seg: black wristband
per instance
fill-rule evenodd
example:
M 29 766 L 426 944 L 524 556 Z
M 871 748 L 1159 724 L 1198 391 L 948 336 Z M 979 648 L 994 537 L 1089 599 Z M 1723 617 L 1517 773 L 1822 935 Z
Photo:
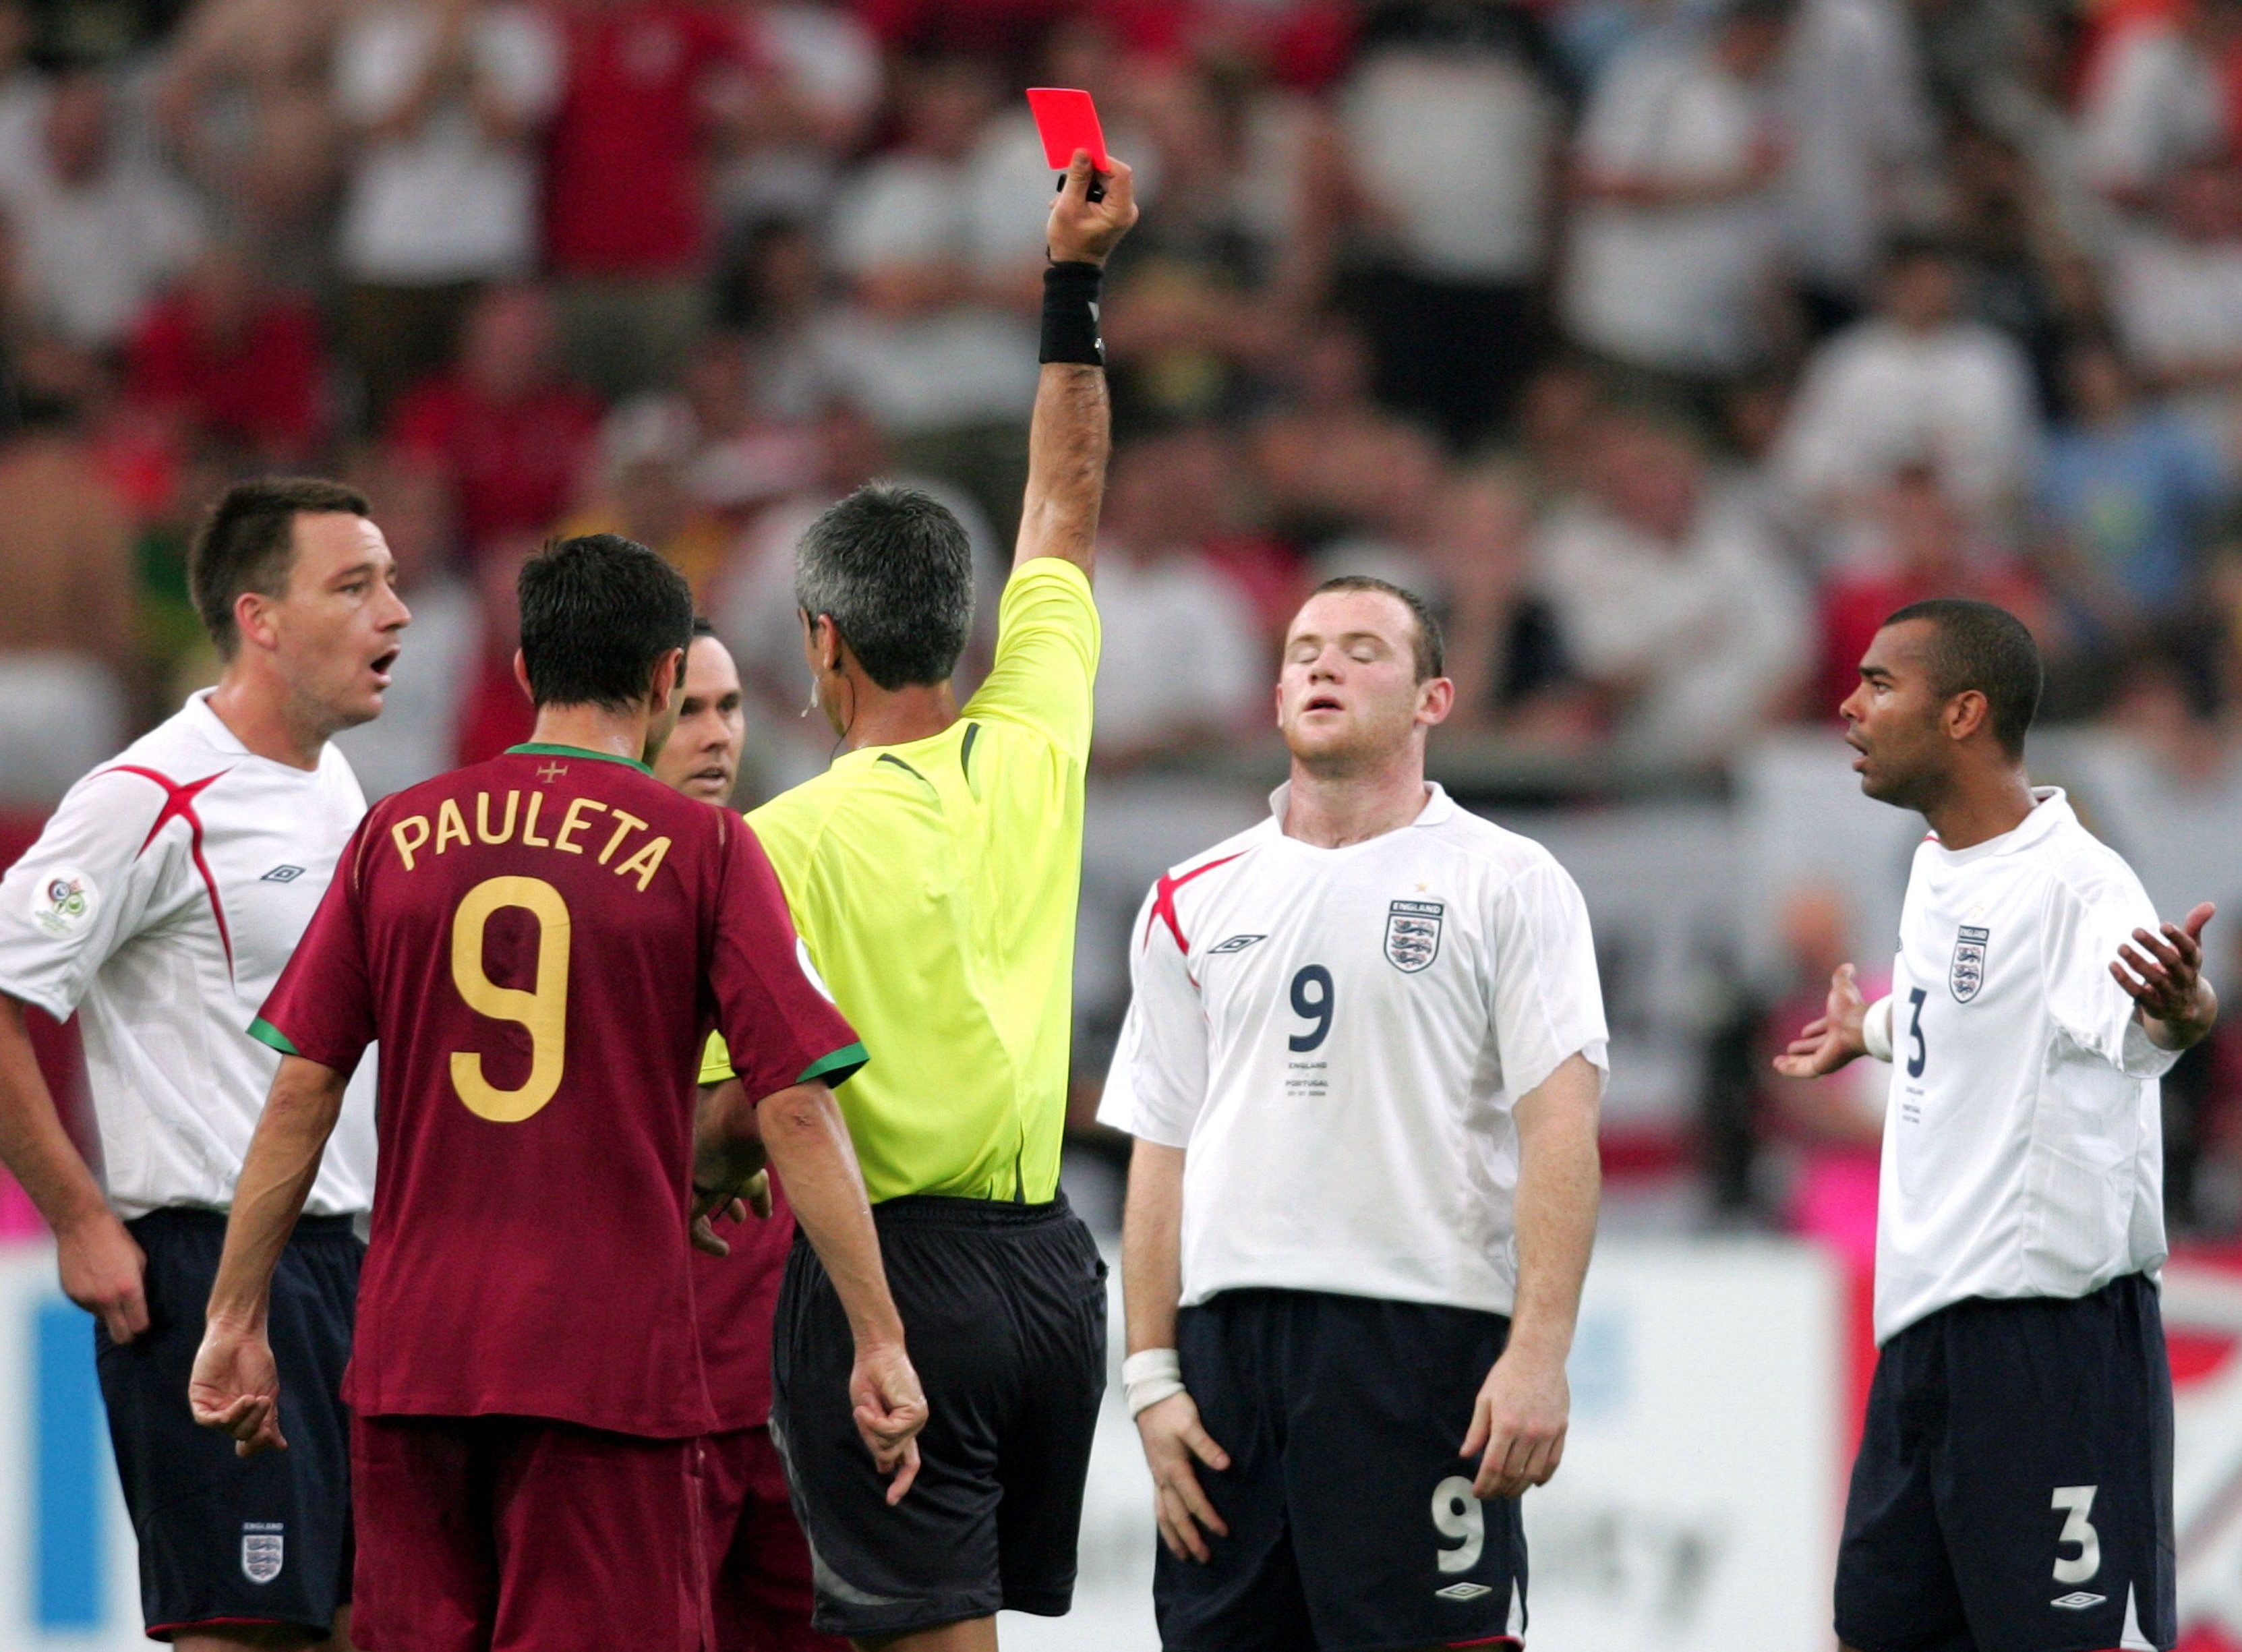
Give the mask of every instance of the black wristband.
M 1098 325 L 1098 306 L 1103 272 L 1098 265 L 1082 262 L 1054 262 L 1045 271 L 1039 363 L 1067 363 L 1104 367 L 1105 355 Z

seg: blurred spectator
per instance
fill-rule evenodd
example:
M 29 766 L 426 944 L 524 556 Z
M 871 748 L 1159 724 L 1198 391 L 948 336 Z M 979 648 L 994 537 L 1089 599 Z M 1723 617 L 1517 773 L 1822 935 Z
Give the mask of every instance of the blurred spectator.
M 136 406 L 171 423 L 185 445 L 216 442 L 239 449 L 266 469 L 299 469 L 306 467 L 329 424 L 327 368 L 319 314 L 308 299 L 272 286 L 245 249 L 220 245 L 201 255 L 185 283 L 148 311 L 132 339 L 128 356 L 127 393 Z
M 1573 337 L 1684 406 L 1707 409 L 1712 386 L 1739 375 L 1767 353 L 1777 242 L 1776 189 L 1788 163 L 1777 74 L 1795 9 L 1794 0 L 1730 0 L 1708 36 L 1674 30 L 1648 36 L 1615 64 L 1592 95 L 1577 142 L 1574 185 L 1581 204 L 1571 225 L 1562 309 Z
M 1531 500 L 1514 478 L 1483 471 L 1457 477 L 1443 486 L 1430 520 L 1427 552 L 1441 601 L 1449 675 L 1455 685 L 1455 704 L 1447 726 L 1460 732 L 1496 731 L 1523 736 L 1583 739 L 1592 733 L 1586 700 L 1566 652 L 1556 612 L 1532 587 L 1533 518 Z
M 1284 363 L 1285 400 L 1252 429 L 1251 443 L 1274 527 L 1298 541 L 1313 541 L 1341 534 L 1375 515 L 1395 467 L 1439 462 L 1426 432 L 1377 406 L 1371 394 L 1371 359 L 1362 335 L 1343 319 L 1329 318 L 1312 323 Z
M 2242 377 L 2242 170 L 2221 156 L 2178 166 L 2158 193 L 2159 212 L 2131 221 L 2119 237 L 2111 272 L 2111 301 L 2121 339 L 2150 386 L 2179 398 L 2231 448 Z
M 725 217 L 735 226 L 750 227 L 772 219 L 796 220 L 819 215 L 835 191 L 843 165 L 860 148 L 878 111 L 884 84 L 884 70 L 877 42 L 851 7 L 827 0 L 795 0 L 755 8 L 755 32 L 763 65 L 748 115 L 748 141 L 742 152 L 722 170 L 718 188 Z
M 619 534 L 654 548 L 685 574 L 698 601 L 704 600 L 733 545 L 735 532 L 725 518 L 697 497 L 692 482 L 697 441 L 696 424 L 689 407 L 675 399 L 648 398 L 628 404 L 607 417 L 601 433 L 600 487 L 581 508 L 565 518 L 554 531 L 564 536 L 605 533 Z
M 2050 438 L 2041 465 L 2037 500 L 2050 539 L 2050 554 L 2064 588 L 2103 625 L 2122 635 L 2138 635 L 2147 622 L 2176 618 L 2198 593 L 2199 554 L 2212 514 L 2225 491 L 2220 455 L 2194 425 L 2161 408 L 2139 405 L 2125 361 L 2107 343 L 2089 343 L 2075 348 L 2068 360 L 2069 416 Z
M 755 402 L 775 418 L 803 424 L 816 418 L 831 391 L 820 336 L 826 283 L 819 245 L 806 222 L 776 219 L 759 224 L 745 235 L 722 273 L 715 320 L 720 327 L 739 330 L 751 363 Z
M 1990 327 L 1962 319 L 1962 272 L 1944 245 L 1916 239 L 1896 246 L 1884 274 L 1879 314 L 1832 337 L 1808 363 L 1775 463 L 1780 480 L 1810 534 L 1831 538 L 1842 561 L 1846 527 L 1857 523 L 1879 486 L 1903 466 L 1930 464 L 1982 527 L 2003 527 L 2024 494 L 2039 433 L 2028 366 L 2014 342 Z
M 480 283 L 526 278 L 538 260 L 538 164 L 532 145 L 559 92 L 560 42 L 541 11 L 513 0 L 373 0 L 352 17 L 337 50 L 335 99 L 358 144 L 346 183 L 338 257 L 348 288 L 344 305 L 346 346 L 366 395 L 366 422 L 379 426 L 396 394 L 446 361 L 456 347 L 459 322 Z
M 1807 1024 L 1822 1017 L 1832 975 L 1854 955 L 1850 916 L 1842 890 L 1812 884 L 1795 890 L 1782 902 L 1778 917 L 1789 989 L 1768 1011 L 1761 1027 L 1754 1067 L 1759 1084 L 1764 1128 L 1792 1147 L 1782 1204 L 1788 1231 L 1820 1241 L 1863 1273 L 1874 1265 L 1883 1129 L 1890 1079 L 1885 1067 L 1859 1061 L 1828 1078 L 1804 1083 L 1775 1078 L 1771 1064 Z M 1890 989 L 1887 971 L 1872 971 L 1858 979 L 1859 988 L 1871 1003 Z
M 391 426 L 397 443 L 446 468 L 456 491 L 463 551 L 477 560 L 487 546 L 507 534 L 543 534 L 574 501 L 593 453 L 601 414 L 598 400 L 588 391 L 560 376 L 556 365 L 552 304 L 542 288 L 525 285 L 494 287 L 478 299 L 467 319 L 458 366 L 421 383 L 400 401 Z
M 879 424 L 904 467 L 950 479 L 972 494 L 992 520 L 1006 524 L 1016 515 L 1026 465 L 1023 430 L 1035 382 L 1035 329 L 1029 318 L 1033 292 L 1018 273 L 1041 257 L 1039 238 L 993 259 L 977 234 L 973 156 L 997 87 L 985 64 L 952 57 L 921 64 L 904 71 L 901 144 L 869 163 L 835 204 L 833 257 L 849 284 L 852 302 L 829 325 L 825 342 L 837 388 Z
M 545 188 L 547 259 L 560 284 L 562 329 L 571 372 L 611 400 L 672 380 L 707 316 L 703 265 L 712 237 L 707 198 L 708 148 L 717 132 L 741 121 L 746 103 L 747 46 L 738 17 L 687 0 L 561 0 L 556 11 L 566 35 L 564 88 L 550 130 Z
M 697 506 L 734 516 L 799 490 L 814 477 L 820 460 L 818 443 L 808 420 L 777 416 L 767 404 L 762 365 L 747 340 L 735 333 L 710 333 L 699 343 L 676 395 L 660 399 L 682 422 L 688 454 L 688 485 Z
M 6 601 L 0 603 L 0 804 L 49 807 L 87 769 L 111 755 L 126 740 L 128 696 L 139 670 L 131 521 L 77 423 L 76 410 L 66 400 L 25 391 L 20 427 L 0 442 L 0 520 L 7 524 L 4 555 Z
M 1802 0 L 1780 71 L 1780 94 L 1789 152 L 1781 187 L 1782 238 L 1813 336 L 1819 337 L 1857 318 L 1867 300 L 1883 254 L 1885 232 L 1932 158 L 1933 130 L 1907 11 L 1899 0 Z
M 478 592 L 460 573 L 451 539 L 454 519 L 446 473 L 424 457 L 388 448 L 373 451 L 353 467 L 352 480 L 363 490 L 397 564 L 399 594 L 413 614 L 379 718 L 336 736 L 370 802 L 448 769 L 458 761 L 461 719 L 480 662 L 484 623 Z
M 486 543 L 468 574 L 481 621 L 480 638 L 472 654 L 467 688 L 458 706 L 456 765 L 467 765 L 487 760 L 528 739 L 535 720 L 527 694 L 515 677 L 514 662 L 520 641 L 516 586 L 520 569 L 543 542 L 543 534 L 514 531 L 500 534 Z
M 1592 491 L 1558 507 L 1537 535 L 1538 578 L 1556 608 L 1566 650 L 1606 702 L 1619 753 L 1635 762 L 1681 769 L 1717 763 L 1764 724 L 1794 693 L 1810 661 L 1805 597 L 1754 514 L 1714 496 L 1702 454 L 1681 431 L 1646 416 L 1620 412 L 1601 420 L 1591 466 Z
M 160 122 L 210 213 L 230 238 L 249 247 L 269 279 L 307 288 L 324 283 L 330 238 L 326 220 L 342 149 L 332 91 L 332 54 L 344 9 L 343 0 L 199 0 L 188 12 L 158 80 L 157 104 Z
M 1387 0 L 1369 10 L 1358 62 L 1339 102 L 1353 165 L 1383 246 L 1364 292 L 1365 312 L 1377 347 L 1379 394 L 1391 405 L 1426 420 L 1460 448 L 1509 414 L 1520 386 L 1533 370 L 1537 340 L 1533 293 L 1546 261 L 1554 171 L 1561 151 L 1561 107 L 1552 51 L 1531 9 L 1513 5 L 1440 3 L 1440 0 Z
M 1825 588 L 1822 601 L 1822 665 L 1808 715 L 1816 721 L 1830 719 L 1858 682 L 1858 664 L 1887 615 L 1910 603 L 1936 597 L 1967 597 L 1996 602 L 2032 623 L 2042 619 L 2042 603 L 2034 584 L 1974 530 L 1970 516 L 1948 493 L 1937 469 L 1926 463 L 1900 468 L 1875 494 L 1870 528 L 1859 563 L 1839 571 Z
M 1098 675 L 1092 764 L 1104 770 L 1125 769 L 1226 742 L 1270 709 L 1271 661 L 1265 657 L 1254 611 L 1243 592 L 1208 560 L 1202 536 L 1217 508 L 1209 496 L 1218 486 L 1221 436 L 1195 430 L 1141 442 L 1117 460 L 1103 521 L 1098 597 L 1104 636 Z
M 25 306 L 31 324 L 76 346 L 105 350 L 122 346 L 151 298 L 186 267 L 204 240 L 192 198 L 151 163 L 129 158 L 109 81 L 98 72 L 80 70 L 55 79 L 37 116 L 37 141 L 0 148 L 0 209 L 12 223 L 23 270 Z
M 2094 179 L 2114 200 L 2128 207 L 2145 207 L 2175 168 L 2228 151 L 2240 134 L 2234 128 L 2231 86 L 2238 47 L 2242 47 L 2242 4 L 2236 0 L 2178 0 L 2165 16 L 2134 22 L 2112 41 L 2087 91 L 2083 123 L 2088 164 Z

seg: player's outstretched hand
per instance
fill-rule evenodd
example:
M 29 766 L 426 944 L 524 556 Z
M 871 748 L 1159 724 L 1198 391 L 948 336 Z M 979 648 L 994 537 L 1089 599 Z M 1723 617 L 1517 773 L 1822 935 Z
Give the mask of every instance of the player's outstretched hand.
M 1193 1460 L 1219 1472 L 1230 1467 L 1229 1455 L 1205 1432 L 1194 1400 L 1187 1392 L 1178 1392 L 1145 1408 L 1135 1418 L 1156 1491 L 1156 1519 L 1162 1541 L 1175 1557 L 1205 1562 L 1212 1557 L 1200 1528 L 1225 1537 L 1230 1531 L 1199 1484 Z
M 194 1419 L 201 1426 L 225 1432 L 235 1440 L 237 1455 L 246 1458 L 268 1449 L 286 1449 L 279 1422 L 279 1383 L 276 1364 L 265 1334 L 213 1321 L 209 1325 L 191 1370 L 188 1398 Z
M 1559 1467 L 1568 1425 L 1569 1391 L 1562 1360 L 1531 1360 L 1511 1349 L 1495 1362 L 1478 1396 L 1460 1455 L 1481 1459 L 1473 1484 L 1475 1496 L 1516 1498 L 1530 1487 L 1546 1484 Z
M 149 1327 L 144 1285 L 145 1256 L 137 1241 L 113 1212 L 104 1209 L 84 1222 L 72 1225 L 57 1234 L 59 1286 L 68 1299 L 97 1317 L 113 1342 L 126 1344 Z
M 1047 220 L 1047 254 L 1055 263 L 1080 262 L 1102 265 L 1139 216 L 1133 198 L 1133 175 L 1130 166 L 1109 156 L 1113 171 L 1103 175 L 1105 185 L 1103 199 L 1091 202 L 1088 191 L 1096 174 L 1087 151 L 1077 150 Z
M 914 1367 L 902 1346 L 891 1344 L 858 1345 L 849 1388 L 856 1426 L 881 1474 L 893 1477 L 885 1500 L 892 1507 L 908 1492 L 919 1470 L 920 1456 L 916 1436 L 928 1420 L 929 1408 Z
M 2216 993 L 2202 976 L 2201 933 L 2216 911 L 2215 905 L 2205 902 L 2193 908 L 2181 924 L 2160 923 L 2160 936 L 2136 929 L 2132 944 L 2120 944 L 2118 957 L 2109 965 L 2113 977 L 2135 1001 L 2152 1036 L 2168 1049 L 2186 1049 L 2206 1035 L 2218 1018 Z
M 1850 964 L 1843 964 L 1834 972 L 1823 1016 L 1809 1024 L 1774 1064 L 1776 1072 L 1789 1078 L 1813 1078 L 1833 1073 L 1867 1052 L 1863 1030 L 1866 1008 Z

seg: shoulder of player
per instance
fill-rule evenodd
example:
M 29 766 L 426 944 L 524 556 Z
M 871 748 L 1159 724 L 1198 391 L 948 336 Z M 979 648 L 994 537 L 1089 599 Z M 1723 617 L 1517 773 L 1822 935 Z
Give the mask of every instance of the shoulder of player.
M 1485 876 L 1487 893 L 1497 894 L 1533 873 L 1551 872 L 1570 878 L 1553 852 L 1540 842 L 1458 806 L 1452 806 L 1447 816 L 1427 829 L 1441 850 L 1454 854 Z
M 1242 874 L 1250 868 L 1255 852 L 1282 835 L 1273 818 L 1265 819 L 1170 867 L 1156 878 L 1154 888 L 1213 887 L 1207 878 L 1227 866 Z M 1225 882 L 1217 875 L 1212 883 Z
M 2035 849 L 2031 858 L 2048 881 L 2046 893 L 2050 900 L 2069 899 L 2089 907 L 2116 901 L 2136 905 L 2146 904 L 2147 897 L 2137 873 L 2118 851 L 2092 835 L 2084 825 L 2074 822 L 2059 826 Z

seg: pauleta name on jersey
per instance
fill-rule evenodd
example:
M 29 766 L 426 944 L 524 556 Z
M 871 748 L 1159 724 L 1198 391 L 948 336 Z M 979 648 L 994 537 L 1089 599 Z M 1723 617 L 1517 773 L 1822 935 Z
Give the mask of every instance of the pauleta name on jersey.
M 390 835 L 406 871 L 415 870 L 421 850 L 440 856 L 453 844 L 500 846 L 516 840 L 517 819 L 521 846 L 576 855 L 589 853 L 587 843 L 574 840 L 591 828 L 593 814 L 608 814 L 615 824 L 594 857 L 598 865 L 607 865 L 633 832 L 647 833 L 649 823 L 625 810 L 586 796 L 572 798 L 549 837 L 538 835 L 546 793 L 528 793 L 526 809 L 518 789 L 504 793 L 503 813 L 493 826 L 493 793 L 478 791 L 474 799 L 474 831 L 472 837 L 459 799 L 446 797 L 440 802 L 433 825 L 427 815 L 410 816 L 392 824 Z M 646 837 L 612 868 L 618 876 L 636 875 L 639 891 L 646 891 L 672 844 L 668 836 Z

